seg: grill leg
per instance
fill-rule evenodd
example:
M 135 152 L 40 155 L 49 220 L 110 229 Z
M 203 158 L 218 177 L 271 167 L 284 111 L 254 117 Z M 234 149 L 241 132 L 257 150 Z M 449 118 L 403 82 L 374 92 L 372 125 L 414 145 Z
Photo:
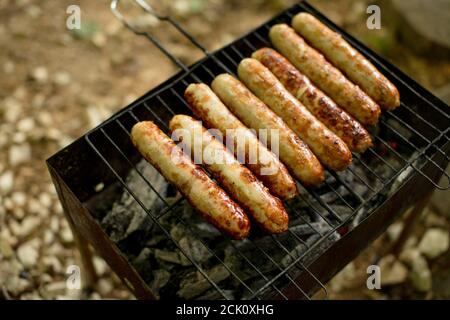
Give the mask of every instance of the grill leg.
M 402 231 L 399 237 L 396 241 L 391 248 L 391 252 L 394 256 L 398 257 L 400 254 L 406 242 L 414 230 L 414 228 L 421 214 L 429 202 L 434 190 L 431 191 L 424 195 L 424 197 L 417 202 L 410 213 L 406 218 L 404 222 L 404 226 Z
M 70 217 L 70 215 L 66 214 L 66 217 L 69 223 L 69 225 L 73 234 L 75 244 L 80 254 L 82 267 L 82 276 L 83 290 L 85 294 L 88 294 L 94 290 L 98 279 L 93 262 L 93 258 L 92 251 L 89 246 L 89 242 L 78 233 Z

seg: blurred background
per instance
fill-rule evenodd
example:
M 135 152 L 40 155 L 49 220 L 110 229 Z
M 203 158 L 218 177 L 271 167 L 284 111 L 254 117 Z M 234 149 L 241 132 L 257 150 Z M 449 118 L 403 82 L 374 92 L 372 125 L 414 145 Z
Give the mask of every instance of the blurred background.
M 133 298 L 101 258 L 95 256 L 94 263 L 100 278 L 94 293 L 66 289 L 66 270 L 69 265 L 80 264 L 70 229 L 65 219 L 45 165 L 45 159 L 176 72 L 177 68 L 144 38 L 135 36 L 118 22 L 110 12 L 108 0 L 0 0 L 0 299 L 99 299 L 103 298 L 126 299 Z M 450 102 L 450 0 L 386 0 L 382 1 L 348 0 L 310 0 L 310 2 L 336 23 L 445 101 Z M 384 254 L 386 248 L 397 238 L 404 224 L 400 220 L 333 279 L 327 286 L 331 299 L 409 299 L 450 298 L 450 253 L 449 249 L 450 209 L 448 193 L 436 192 L 408 241 L 399 259 Z M 217 49 L 249 31 L 296 1 L 292 0 L 146 0 L 151 4 L 174 17 L 210 50 Z M 203 56 L 194 49 L 173 30 L 154 18 L 138 16 L 136 20 L 140 27 L 150 29 L 181 61 L 190 64 Z M 382 290 L 368 290 L 366 286 L 367 268 L 378 256 L 383 256 L 380 263 L 382 274 Z M 381 30 L 369 30 L 366 25 L 368 4 L 378 4 L 381 9 Z M 66 26 L 68 5 L 78 5 L 81 10 L 81 29 L 70 31 Z M 123 9 L 133 11 L 130 2 L 123 0 Z

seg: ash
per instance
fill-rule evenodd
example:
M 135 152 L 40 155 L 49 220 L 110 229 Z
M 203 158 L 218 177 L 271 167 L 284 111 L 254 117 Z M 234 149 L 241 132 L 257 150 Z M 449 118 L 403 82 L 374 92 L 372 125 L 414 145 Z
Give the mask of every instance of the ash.
M 136 269 L 157 299 L 240 299 L 265 298 L 282 289 L 304 271 L 303 267 L 308 265 L 365 218 L 407 178 L 413 170 L 406 166 L 401 174 L 387 185 L 382 182 L 388 180 L 395 173 L 391 167 L 397 170 L 402 166 L 401 161 L 387 153 L 383 160 L 366 152 L 360 159 L 355 159 L 349 170 L 336 174 L 327 174 L 327 180 L 324 186 L 312 191 L 301 188 L 301 196 L 285 204 L 290 217 L 290 230 L 280 235 L 269 236 L 254 228 L 249 238 L 243 241 L 232 241 L 199 217 L 192 208 L 152 166 L 142 160 L 135 168 L 148 180 L 152 182 L 154 192 L 136 170 L 131 170 L 126 180 L 127 185 L 147 210 L 142 207 L 127 191 L 122 190 L 110 209 L 102 215 L 98 216 L 102 227 Z M 286 273 L 270 285 L 265 284 L 286 269 Z M 381 148 L 376 154 L 383 154 Z M 408 158 L 416 156 L 410 153 Z

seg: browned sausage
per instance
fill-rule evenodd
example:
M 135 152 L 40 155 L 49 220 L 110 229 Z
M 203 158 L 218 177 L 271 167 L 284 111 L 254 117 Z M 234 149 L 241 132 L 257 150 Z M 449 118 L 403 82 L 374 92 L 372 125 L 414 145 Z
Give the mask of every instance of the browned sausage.
M 279 199 L 271 195 L 268 189 L 253 175 L 249 169 L 239 163 L 220 141 L 216 140 L 202 125 L 200 121 L 196 121 L 192 117 L 184 115 L 175 115 L 170 122 L 170 128 L 174 139 L 182 141 L 192 153 L 192 158 L 201 160 L 204 166 L 217 180 L 220 184 L 228 193 L 233 198 L 245 209 L 264 230 L 270 233 L 280 233 L 287 230 L 289 219 L 288 215 Z
M 279 117 L 259 99 L 250 92 L 239 80 L 228 74 L 221 74 L 215 78 L 211 85 L 213 90 L 225 104 L 245 125 L 256 130 L 265 129 L 267 132 L 268 143 L 272 144 L 271 130 L 276 130 L 279 144 L 279 155 L 282 162 L 287 166 L 289 170 L 303 185 L 310 186 L 318 185 L 324 181 L 324 169 L 316 157 L 305 143 L 285 124 L 283 120 Z
M 353 116 L 364 125 L 373 125 L 377 123 L 379 115 L 381 111 L 379 106 L 365 93 L 357 86 L 351 82 L 336 68 L 327 61 L 321 54 L 311 47 L 291 28 L 285 24 L 279 24 L 272 27 L 269 34 L 270 38 L 276 49 L 290 61 L 296 68 L 310 79 L 318 87 L 336 102 L 341 107 Z
M 230 135 L 235 145 L 233 149 L 239 160 L 244 161 L 246 166 L 266 185 L 273 194 L 282 199 L 290 199 L 298 194 L 297 186 L 294 180 L 290 175 L 285 166 L 279 161 L 278 157 L 266 148 L 258 139 L 255 134 L 251 131 L 234 116 L 207 85 L 203 84 L 190 84 L 185 92 L 185 98 L 191 106 L 195 114 L 199 116 L 205 123 L 208 128 L 214 128 L 220 130 L 224 136 Z M 244 146 L 245 159 L 239 159 L 238 153 L 241 149 L 238 145 Z M 256 150 L 255 158 L 250 154 L 250 150 Z
M 314 117 L 296 98 L 291 95 L 271 72 L 257 60 L 250 58 L 243 59 L 238 67 L 238 73 L 241 80 L 246 84 L 249 89 L 272 109 L 276 114 L 280 116 L 293 131 L 297 133 L 302 140 L 308 145 L 323 164 L 333 170 L 338 171 L 346 169 L 351 162 L 352 158 L 351 153 L 346 144 L 323 124 Z
M 218 186 L 210 179 L 202 169 L 193 163 L 173 141 L 166 135 L 151 121 L 146 121 L 135 124 L 132 129 L 131 138 L 133 143 L 146 160 L 150 163 L 171 183 L 185 196 L 188 201 L 201 216 L 210 222 L 222 231 L 235 239 L 242 239 L 248 236 L 250 227 L 250 223 L 248 218 L 242 209 Z
M 396 87 L 381 73 L 376 68 L 373 64 L 344 40 L 340 34 L 333 31 L 310 14 L 303 12 L 298 14 L 293 18 L 292 23 L 293 28 L 312 46 L 318 50 L 332 63 L 338 68 L 351 80 L 358 85 L 375 101 L 382 107 L 388 110 L 394 109 L 400 105 L 400 96 Z
M 361 124 L 340 108 L 327 96 L 319 89 L 312 84 L 309 79 L 297 70 L 287 59 L 271 48 L 263 48 L 253 53 L 252 57 L 258 60 L 270 70 L 294 96 L 304 104 L 313 115 L 344 141 L 352 152 L 363 152 L 373 144 L 370 135 Z

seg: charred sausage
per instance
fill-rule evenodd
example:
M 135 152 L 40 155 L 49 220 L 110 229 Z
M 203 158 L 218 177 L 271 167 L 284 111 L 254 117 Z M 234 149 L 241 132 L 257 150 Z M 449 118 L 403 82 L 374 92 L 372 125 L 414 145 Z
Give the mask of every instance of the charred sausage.
M 372 145 L 371 137 L 364 127 L 356 120 L 336 105 L 334 101 L 327 96 L 319 89 L 312 84 L 310 80 L 296 69 L 289 61 L 276 51 L 270 48 L 263 48 L 253 53 L 252 57 L 258 60 L 272 72 L 277 77 L 290 93 L 306 106 L 311 113 L 344 141 L 352 152 L 363 152 Z
M 336 68 L 327 61 L 324 56 L 310 46 L 291 28 L 285 24 L 279 24 L 272 27 L 269 34 L 271 40 L 276 49 L 290 61 L 296 68 L 310 79 L 317 86 L 331 98 L 341 107 L 364 125 L 373 125 L 377 123 L 381 111 L 379 106 L 365 93 L 357 86 L 350 81 Z
M 318 185 L 324 181 L 324 169 L 316 157 L 305 143 L 285 124 L 283 120 L 279 117 L 259 99 L 251 93 L 243 83 L 229 74 L 221 74 L 215 78 L 211 85 L 213 90 L 229 109 L 246 125 L 250 128 L 257 130 L 263 129 L 267 129 L 268 142 L 272 144 L 271 130 L 276 130 L 279 146 L 279 155 L 281 160 L 287 167 L 294 177 L 301 181 L 303 185 L 310 186 Z
M 242 124 L 227 108 L 207 85 L 203 84 L 190 84 L 185 92 L 185 98 L 191 106 L 195 114 L 199 116 L 205 123 L 208 128 L 214 128 L 220 130 L 225 137 L 225 135 L 233 141 L 233 151 L 240 162 L 244 162 L 248 167 L 269 189 L 274 195 L 284 200 L 292 198 L 298 194 L 297 186 L 284 165 L 279 161 L 278 157 L 266 148 L 258 139 L 255 134 Z M 245 160 L 239 156 L 244 153 Z M 256 152 L 249 152 L 254 149 Z
M 292 26 L 309 44 L 319 51 L 333 64 L 342 71 L 345 75 L 362 89 L 375 101 L 382 107 L 388 110 L 392 110 L 400 105 L 400 96 L 396 87 L 381 73 L 377 69 L 373 64 L 347 42 L 342 37 L 339 33 L 334 32 L 310 14 L 303 12 L 296 15 L 292 20 Z
M 352 158 L 351 152 L 343 141 L 310 113 L 296 98 L 291 95 L 271 72 L 257 60 L 250 58 L 243 59 L 238 67 L 238 71 L 239 77 L 253 93 L 257 96 L 279 116 L 283 119 L 290 128 L 305 142 L 324 165 L 335 171 L 340 171 L 346 169 L 351 162 Z
M 175 185 L 199 214 L 222 231 L 235 239 L 242 239 L 248 236 L 250 227 L 250 223 L 248 218 L 241 207 L 236 204 L 220 187 L 209 178 L 203 170 L 192 162 L 174 142 L 165 134 L 151 121 L 144 121 L 134 125 L 131 132 L 131 138 L 133 143 L 146 160 L 151 164 L 171 183 Z
M 233 198 L 245 209 L 264 230 L 270 233 L 281 233 L 288 229 L 288 215 L 279 199 L 271 195 L 269 191 L 251 172 L 248 168 L 239 163 L 220 141 L 216 140 L 202 125 L 200 121 L 196 121 L 192 117 L 184 115 L 175 115 L 170 122 L 170 129 L 174 138 L 183 142 L 190 151 L 194 159 L 199 159 L 207 170 L 215 177 L 220 184 L 228 193 Z M 195 148 L 197 140 L 200 147 Z

